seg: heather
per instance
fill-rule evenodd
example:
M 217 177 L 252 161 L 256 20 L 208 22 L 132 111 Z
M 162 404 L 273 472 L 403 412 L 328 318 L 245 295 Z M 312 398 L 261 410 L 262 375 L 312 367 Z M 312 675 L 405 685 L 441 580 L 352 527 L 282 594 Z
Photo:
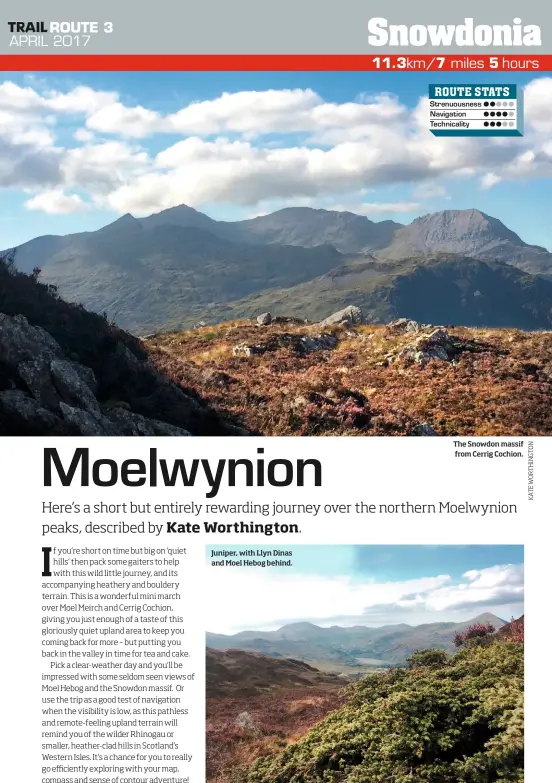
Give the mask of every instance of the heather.
M 446 361 L 434 357 L 423 363 L 408 361 L 409 346 L 436 327 L 422 327 L 418 333 L 396 332 L 384 325 L 327 326 L 293 323 L 281 317 L 264 328 L 245 320 L 152 336 L 143 343 L 154 365 L 172 380 L 201 394 L 214 409 L 254 432 L 266 435 L 414 435 L 418 434 L 499 436 L 546 435 L 552 434 L 552 332 L 446 326 L 451 348 Z M 306 353 L 297 349 L 299 337 L 317 338 L 321 335 L 333 335 L 336 345 Z M 237 346 L 264 346 L 261 354 L 233 355 Z

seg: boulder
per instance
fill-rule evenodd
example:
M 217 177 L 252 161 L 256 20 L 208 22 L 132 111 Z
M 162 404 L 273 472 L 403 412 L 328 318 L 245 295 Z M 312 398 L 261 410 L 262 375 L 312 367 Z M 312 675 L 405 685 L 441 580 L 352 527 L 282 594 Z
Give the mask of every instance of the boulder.
M 53 412 L 44 407 L 28 393 L 19 389 L 0 391 L 0 434 L 11 435 L 40 436 L 47 434 L 52 436 L 78 434 L 72 427 Z
M 334 313 L 319 323 L 322 325 L 332 325 L 343 324 L 344 321 L 349 325 L 358 325 L 364 323 L 364 317 L 361 308 L 353 305 L 350 305 L 341 310 Z
M 283 316 L 274 316 L 271 321 L 272 324 L 291 324 L 302 325 L 310 323 L 307 319 L 303 319 L 295 317 Z
M 109 436 L 122 434 L 117 431 L 117 427 L 107 418 L 98 413 L 71 406 L 64 402 L 60 402 L 59 407 L 63 419 L 71 425 L 79 435 L 90 436 Z
M 284 333 L 271 335 L 264 343 L 250 344 L 243 342 L 238 344 L 233 347 L 233 355 L 237 357 L 250 357 L 285 348 L 291 349 L 296 354 L 304 356 L 317 351 L 333 349 L 337 344 L 338 340 L 332 333 L 319 333 L 311 335 L 307 335 Z
M 260 731 L 254 719 L 250 713 L 246 711 L 242 711 L 244 712 L 239 713 L 235 720 L 235 727 L 239 729 L 243 730 L 251 734 L 256 735 L 260 734 Z
M 430 424 L 426 423 L 421 423 L 414 426 L 412 431 L 412 435 L 417 436 L 437 436 L 438 434 L 434 428 Z
M 23 315 L 10 316 L 0 313 L 0 355 L 4 363 L 16 367 L 23 362 L 35 361 L 39 357 L 45 361 L 63 357 L 63 351 L 55 339 L 45 330 L 40 327 L 30 325 Z
M 264 353 L 263 347 L 259 345 L 250 345 L 244 342 L 234 345 L 232 350 L 233 356 L 238 357 L 249 357 L 258 354 Z
M 256 320 L 257 324 L 257 325 L 262 326 L 270 325 L 272 321 L 272 317 L 270 313 L 266 312 L 259 315 Z
M 402 361 L 407 364 L 418 364 L 424 367 L 430 360 L 435 360 L 447 362 L 452 360 L 457 352 L 456 348 L 446 329 L 442 327 L 438 327 L 428 334 L 424 334 L 417 338 L 414 343 L 403 347 L 395 356 L 391 355 L 386 356 L 388 360 Z
M 110 421 L 117 427 L 118 434 L 130 436 L 190 436 L 189 432 L 181 428 L 154 419 L 150 419 L 121 407 L 112 407 L 104 413 Z
M 415 320 L 404 318 L 400 318 L 389 323 L 386 328 L 388 332 L 395 334 L 400 333 L 415 333 L 420 331 L 420 324 Z
M 54 385 L 59 395 L 67 404 L 76 406 L 95 413 L 100 413 L 100 408 L 94 394 L 96 387 L 96 381 L 93 371 L 77 363 L 59 359 L 55 359 L 50 364 L 50 374 Z

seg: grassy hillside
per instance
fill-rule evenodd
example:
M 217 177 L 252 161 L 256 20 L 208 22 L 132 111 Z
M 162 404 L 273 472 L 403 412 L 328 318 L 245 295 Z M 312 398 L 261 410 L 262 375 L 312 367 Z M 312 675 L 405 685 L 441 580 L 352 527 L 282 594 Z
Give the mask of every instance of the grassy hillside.
M 207 691 L 206 718 L 207 780 L 211 783 L 230 783 L 258 757 L 277 751 L 302 736 L 315 724 L 343 703 L 343 689 L 348 681 L 332 675 L 326 675 L 301 662 L 287 659 L 281 660 L 239 650 L 217 651 L 208 649 L 206 663 Z
M 296 688 L 324 685 L 343 687 L 343 681 L 337 676 L 323 673 L 304 662 L 288 658 L 276 659 L 251 651 L 236 649 L 217 650 L 208 648 L 206 653 L 207 679 L 207 698 L 217 698 L 234 694 L 238 685 L 242 697 L 265 693 L 276 688 Z
M 286 288 L 273 288 L 226 304 L 222 312 L 236 319 L 266 310 L 312 320 L 322 319 L 330 312 L 341 309 L 345 303 L 361 307 L 369 323 L 385 323 L 401 316 L 432 323 L 451 323 L 467 326 L 498 327 L 514 327 L 524 329 L 552 329 L 552 282 L 524 272 L 502 261 L 482 260 L 454 254 L 437 253 L 420 257 L 402 257 L 400 261 L 378 261 L 370 257 L 354 258 L 343 257 L 342 263 L 314 279 Z M 215 310 L 206 309 L 205 317 L 211 321 L 217 321 Z
M 427 422 L 440 435 L 552 435 L 552 333 L 499 329 L 448 328 L 451 345 L 449 361 L 432 360 L 424 365 L 407 361 L 409 349 L 433 331 L 428 328 L 416 333 L 397 332 L 381 326 L 337 327 L 303 326 L 280 322 L 262 328 L 244 320 L 178 333 L 157 335 L 144 343 L 153 363 L 168 376 L 203 395 L 216 410 L 230 415 L 251 430 L 268 435 L 415 435 L 418 426 Z M 331 332 L 337 340 L 336 347 L 301 355 L 297 350 L 297 339 Z M 232 349 L 241 344 L 267 347 L 264 353 L 235 357 Z
M 352 686 L 346 705 L 331 714 L 300 739 L 280 752 L 263 757 L 238 779 L 244 783 L 493 783 L 500 781 L 523 782 L 523 645 L 512 641 L 495 641 L 487 646 L 470 646 L 449 657 L 442 651 L 428 651 L 412 656 L 409 667 L 367 677 Z

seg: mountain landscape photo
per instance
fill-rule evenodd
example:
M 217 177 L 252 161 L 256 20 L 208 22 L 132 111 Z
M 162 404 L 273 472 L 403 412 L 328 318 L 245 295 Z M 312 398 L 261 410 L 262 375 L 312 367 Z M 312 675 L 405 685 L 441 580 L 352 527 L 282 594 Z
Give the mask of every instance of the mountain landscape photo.
M 2 205 L 0 248 L 0 432 L 14 435 L 214 434 L 295 435 L 546 435 L 552 433 L 552 237 L 548 213 L 552 80 L 542 75 L 525 81 L 525 136 L 508 139 L 437 139 L 425 126 L 427 84 L 416 75 L 349 73 L 338 84 L 326 74 L 282 74 L 275 87 L 272 74 L 196 75 L 183 85 L 176 74 L 162 73 L 143 81 L 137 74 L 105 74 L 52 84 L 18 74 L 0 82 L 0 201 Z M 115 368 L 114 354 L 125 356 L 116 382 L 103 367 Z M 140 377 L 136 393 L 124 378 Z M 17 332 L 16 349 L 4 348 Z
M 207 742 L 207 780 L 219 783 L 361 783 L 409 779 L 431 783 L 492 783 L 498 780 L 523 781 L 523 669 L 524 639 L 522 547 L 509 546 L 331 546 L 301 545 L 291 551 L 292 568 L 263 572 L 249 567 L 216 569 L 211 578 L 214 596 L 205 600 L 207 626 L 226 631 L 206 634 Z M 288 615 L 291 621 L 281 625 L 276 618 Z M 334 614 L 324 619 L 324 609 Z

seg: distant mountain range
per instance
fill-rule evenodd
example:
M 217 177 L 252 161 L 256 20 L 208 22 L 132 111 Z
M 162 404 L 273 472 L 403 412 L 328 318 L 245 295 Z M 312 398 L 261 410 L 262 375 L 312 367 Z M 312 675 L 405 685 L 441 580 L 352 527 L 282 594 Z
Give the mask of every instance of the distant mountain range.
M 140 334 L 189 327 L 200 320 L 216 323 L 236 317 L 248 317 L 263 310 L 315 320 L 351 303 L 362 307 L 371 323 L 402 316 L 428 321 L 477 326 L 506 326 L 533 329 L 552 329 L 552 255 L 544 248 L 528 244 L 498 220 L 477 210 L 449 210 L 420 217 L 407 226 L 391 221 L 376 222 L 352 213 L 293 207 L 248 220 L 233 222 L 216 221 L 184 204 L 140 219 L 128 214 L 97 231 L 61 236 L 42 236 L 17 248 L 17 263 L 24 272 L 41 267 L 43 280 L 58 286 L 63 297 L 107 315 L 123 327 Z
M 507 623 L 491 613 L 485 613 L 461 623 L 443 622 L 411 626 L 406 624 L 388 625 L 376 628 L 359 625 L 350 627 L 332 626 L 327 628 L 304 622 L 288 624 L 273 632 L 245 631 L 232 635 L 207 633 L 206 646 L 217 650 L 238 649 L 257 652 L 270 657 L 299 659 L 326 671 L 351 673 L 356 670 L 400 664 L 416 649 L 437 648 L 453 652 L 453 637 L 455 633 L 464 631 L 471 625 L 478 623 L 491 623 L 497 631 Z

